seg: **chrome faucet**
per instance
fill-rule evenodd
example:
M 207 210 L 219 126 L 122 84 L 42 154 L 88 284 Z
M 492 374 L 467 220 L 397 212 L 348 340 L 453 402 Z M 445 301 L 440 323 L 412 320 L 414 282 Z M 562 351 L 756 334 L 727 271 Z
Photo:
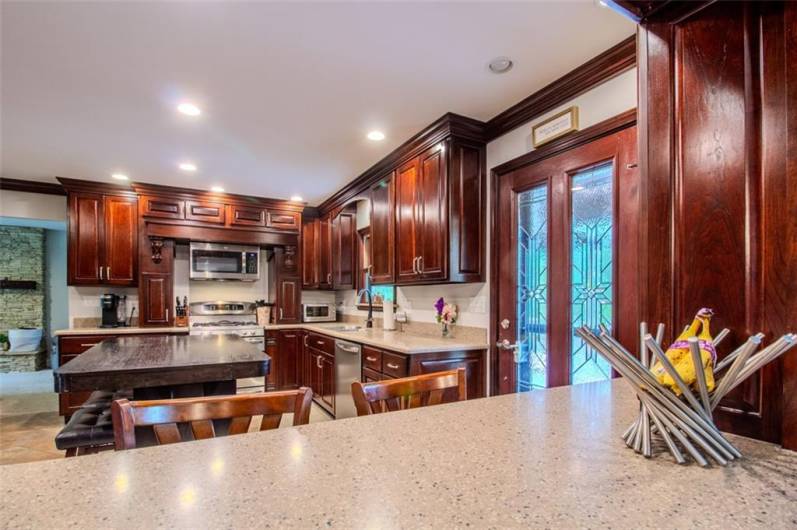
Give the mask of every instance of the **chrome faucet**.
M 373 328 L 373 299 L 372 294 L 370 290 L 364 287 L 357 295 L 358 299 L 363 295 L 363 293 L 367 294 L 368 304 L 368 316 L 366 322 L 366 328 Z

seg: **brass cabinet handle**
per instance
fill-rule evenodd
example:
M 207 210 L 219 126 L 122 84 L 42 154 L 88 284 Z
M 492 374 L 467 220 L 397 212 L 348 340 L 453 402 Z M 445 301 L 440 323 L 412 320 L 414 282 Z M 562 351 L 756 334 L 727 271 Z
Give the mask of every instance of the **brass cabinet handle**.
M 322 347 L 325 343 L 324 341 L 318 340 L 316 341 L 318 345 L 322 345 Z
M 101 266 L 99 266 L 99 279 L 102 280 L 103 278 L 103 267 Z
M 366 356 L 366 360 L 370 362 L 374 362 L 377 361 L 377 358 L 368 356 L 367 358 Z
M 395 364 L 389 363 L 387 363 L 387 367 L 393 369 L 399 369 L 399 366 Z
M 323 367 L 321 356 L 319 355 L 316 359 L 316 366 L 320 369 L 324 368 Z
M 98 344 L 99 343 L 83 343 L 79 345 L 82 347 L 92 347 Z
M 418 259 L 418 271 L 419 273 L 423 273 L 423 256 L 419 256 Z
M 166 317 L 165 319 L 168 323 L 169 319 L 169 310 L 170 309 L 166 308 L 165 313 Z

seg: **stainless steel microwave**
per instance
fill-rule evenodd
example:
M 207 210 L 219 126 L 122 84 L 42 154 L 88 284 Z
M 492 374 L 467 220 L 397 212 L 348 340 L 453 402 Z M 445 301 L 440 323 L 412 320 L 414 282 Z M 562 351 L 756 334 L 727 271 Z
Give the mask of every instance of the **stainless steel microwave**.
M 260 276 L 260 249 L 257 247 L 208 243 L 191 242 L 190 247 L 190 280 L 223 280 L 256 281 Z
M 302 318 L 303 322 L 332 322 L 336 321 L 336 310 L 334 304 L 313 303 L 302 304 L 303 311 Z

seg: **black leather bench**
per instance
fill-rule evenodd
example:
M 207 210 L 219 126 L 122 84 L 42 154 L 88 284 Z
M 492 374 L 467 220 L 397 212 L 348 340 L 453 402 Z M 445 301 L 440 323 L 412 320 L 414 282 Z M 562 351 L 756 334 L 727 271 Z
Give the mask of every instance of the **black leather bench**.
M 111 413 L 111 404 L 113 400 L 132 397 L 132 392 L 116 392 L 94 391 L 89 398 L 71 417 L 65 426 L 58 434 L 55 439 L 56 448 L 66 451 L 66 457 L 95 453 L 103 450 L 112 449 L 114 445 L 114 437 Z

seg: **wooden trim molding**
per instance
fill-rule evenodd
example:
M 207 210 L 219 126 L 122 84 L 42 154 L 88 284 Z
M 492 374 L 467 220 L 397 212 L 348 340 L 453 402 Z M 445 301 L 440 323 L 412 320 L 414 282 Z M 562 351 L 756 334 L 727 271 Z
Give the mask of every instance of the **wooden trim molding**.
M 495 235 L 498 225 L 498 183 L 502 176 L 515 170 L 607 136 L 637 124 L 636 108 L 582 130 L 552 141 L 540 148 L 493 168 L 490 177 L 490 233 Z M 491 343 L 489 350 L 490 378 L 490 395 L 497 395 L 499 384 L 498 353 L 493 340 L 497 336 L 498 314 L 498 290 L 499 274 L 498 237 L 491 237 L 489 257 L 490 263 L 490 283 L 491 287 L 489 295 L 489 323 L 488 336 Z
M 321 216 L 348 203 L 353 199 L 359 196 L 367 197 L 369 189 L 394 168 L 449 136 L 484 142 L 484 122 L 452 113 L 447 113 L 415 135 L 320 204 L 318 210 Z
M 5 178 L 0 178 L 0 190 L 17 191 L 24 192 L 45 194 L 62 196 L 66 196 L 66 191 L 60 184 L 45 182 Z
M 206 200 L 210 202 L 251 206 L 256 205 L 262 207 L 301 212 L 305 209 L 305 203 L 279 199 L 249 196 L 227 193 L 215 193 L 201 190 L 146 183 L 135 182 L 130 185 L 135 192 L 142 195 L 178 197 L 187 200 Z
M 493 180 L 497 176 L 510 172 L 522 167 L 590 142 L 636 124 L 637 120 L 637 109 L 634 108 L 580 131 L 574 132 L 543 145 L 543 146 L 493 168 Z
M 632 35 L 616 45 L 595 57 L 513 106 L 489 120 L 486 125 L 486 141 L 490 141 L 524 124 L 602 83 L 636 66 L 636 36 Z

